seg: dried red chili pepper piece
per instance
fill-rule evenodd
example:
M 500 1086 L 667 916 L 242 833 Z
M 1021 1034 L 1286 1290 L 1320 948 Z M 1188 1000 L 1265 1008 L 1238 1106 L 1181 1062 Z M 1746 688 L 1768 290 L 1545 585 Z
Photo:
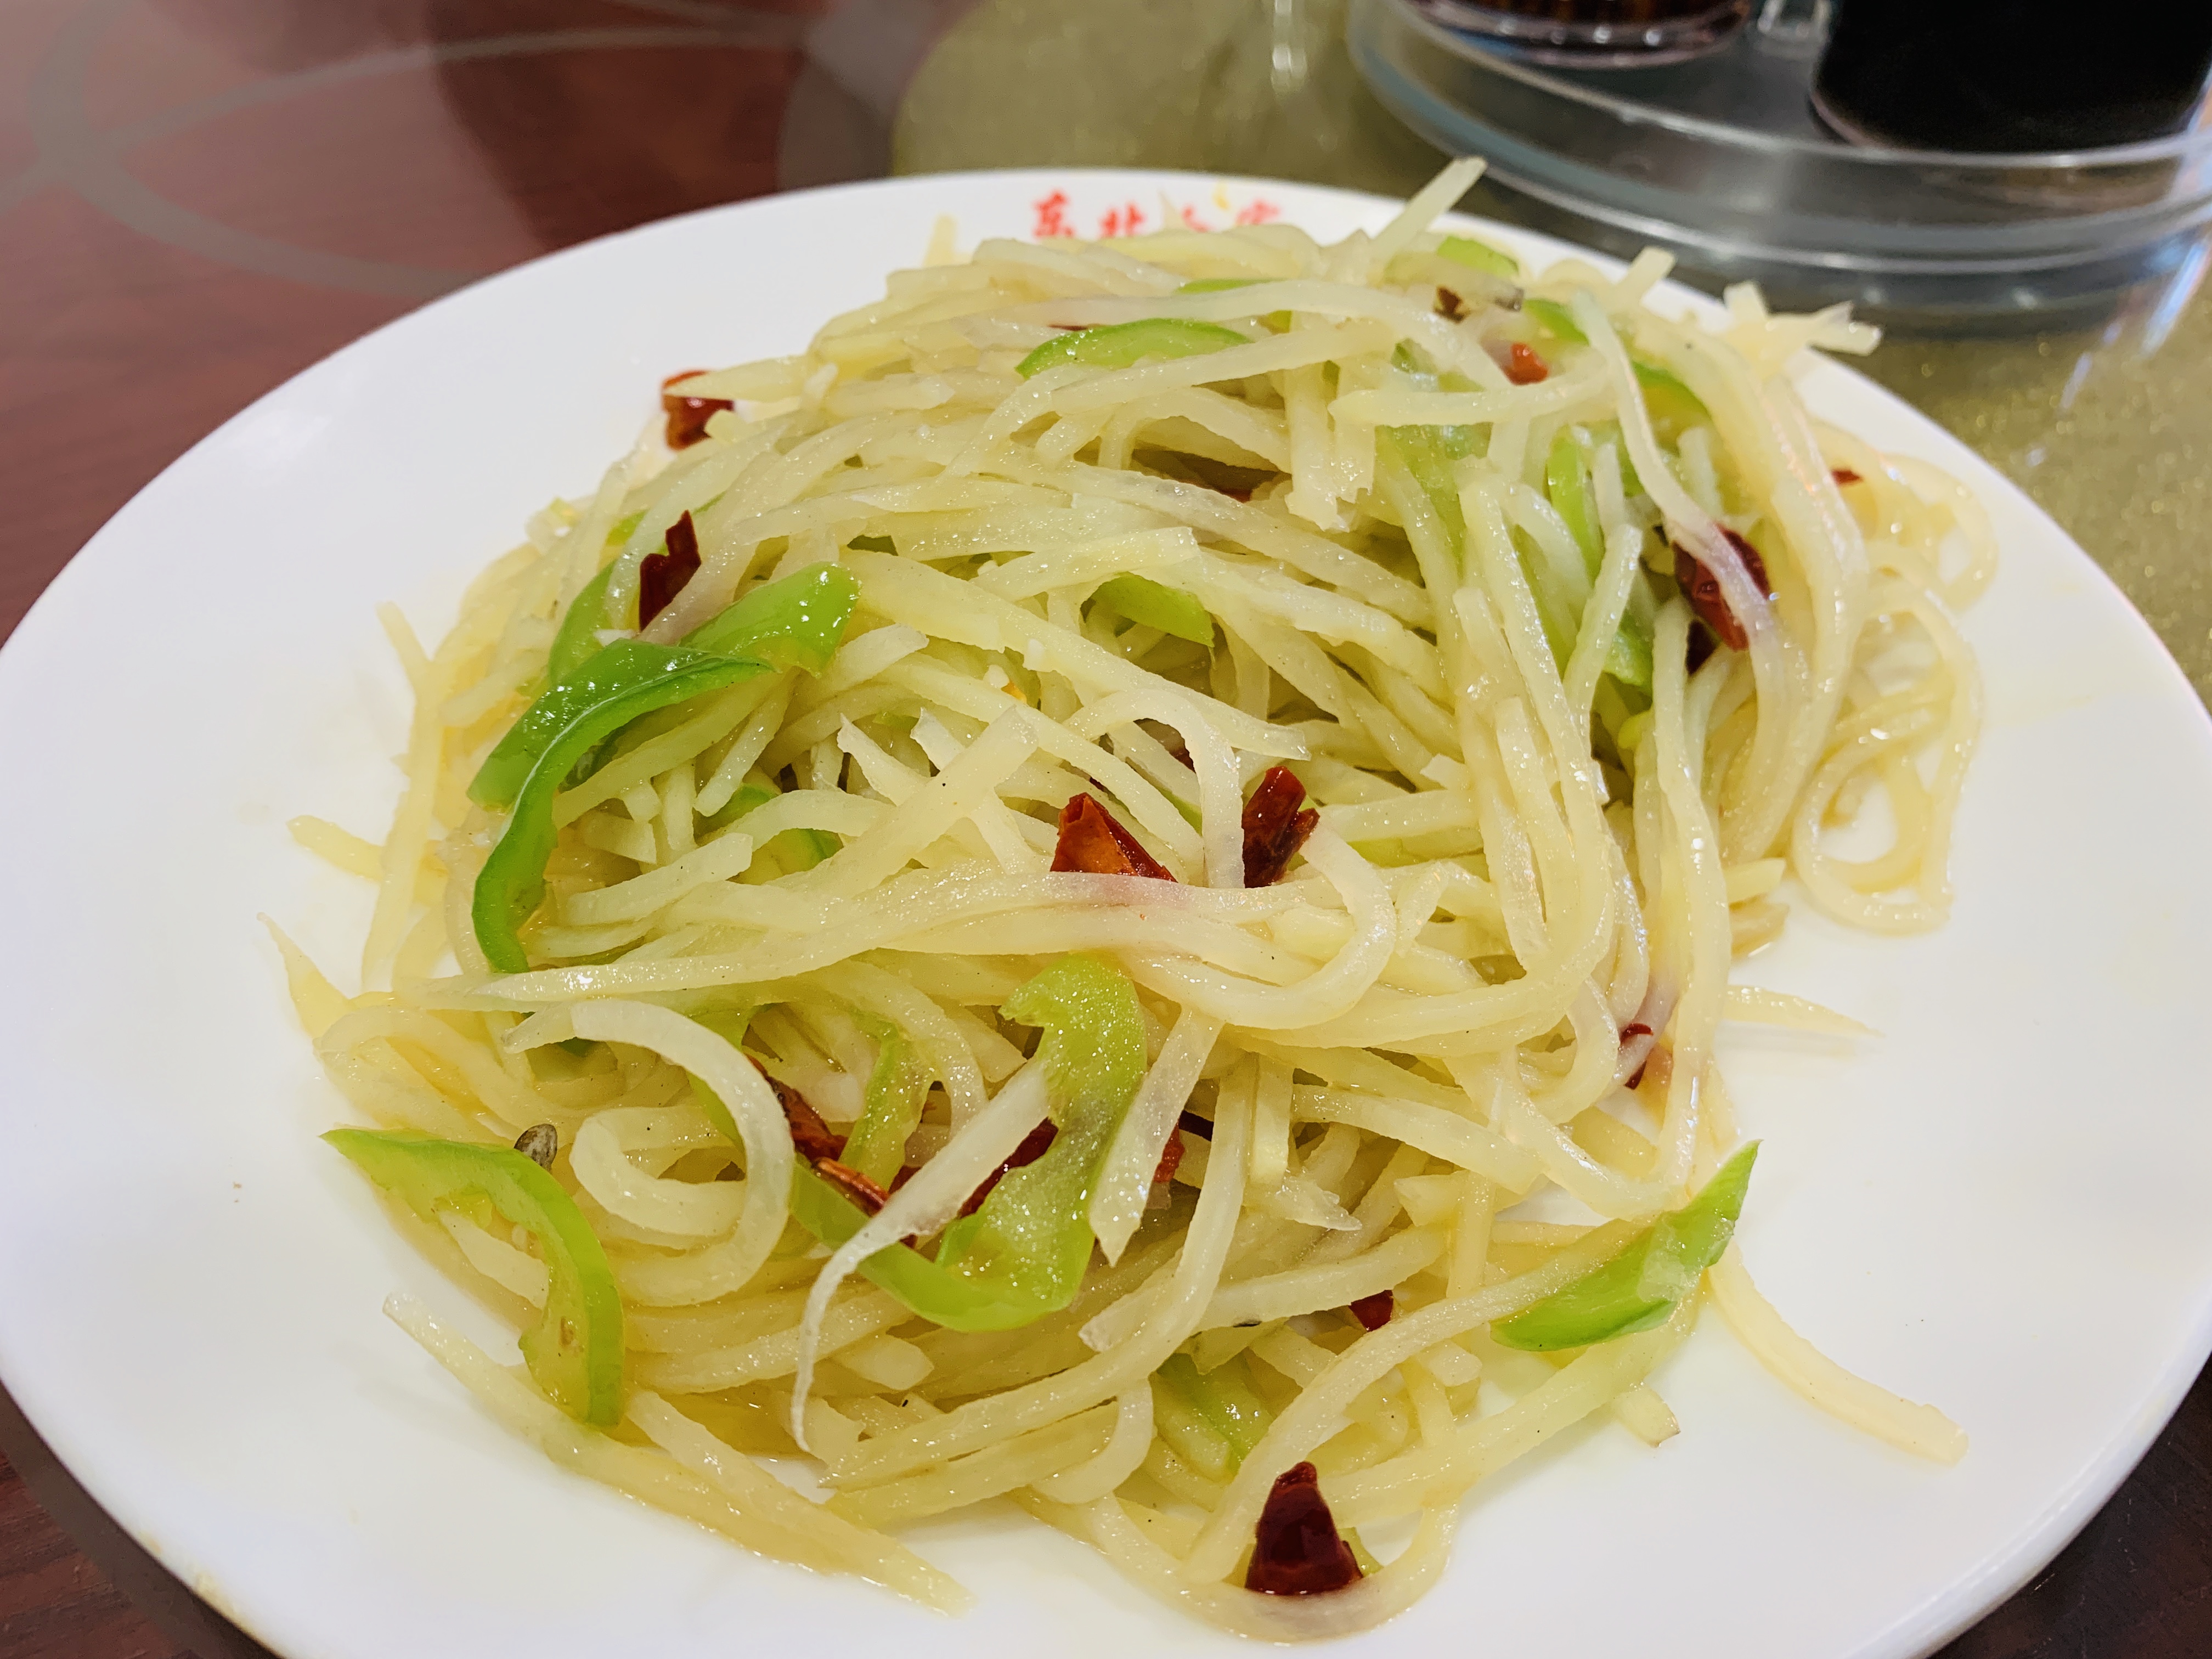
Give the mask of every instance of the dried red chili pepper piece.
M 641 562 L 639 574 L 639 627 L 645 628 L 671 604 L 700 568 L 701 561 L 696 530 L 688 510 L 666 532 L 664 551 L 647 556 Z
M 1548 378 L 1548 367 L 1539 355 L 1525 343 L 1515 342 L 1511 345 L 1504 368 L 1509 381 L 1515 386 L 1526 386 L 1539 383 Z
M 1270 1595 L 1310 1595 L 1338 1590 L 1360 1579 L 1362 1572 L 1347 1544 L 1341 1538 L 1328 1505 L 1319 1491 L 1316 1466 L 1305 1461 L 1277 1477 L 1255 1528 L 1255 1546 L 1245 1581 L 1246 1589 Z
M 1620 1044 L 1625 1048 L 1634 1038 L 1652 1036 L 1652 1027 L 1638 1020 L 1624 1024 L 1620 1030 Z M 1626 1080 L 1624 1086 L 1632 1091 L 1638 1086 L 1649 1063 L 1649 1054 L 1645 1060 Z
M 781 1108 L 791 1133 L 795 1152 L 811 1164 L 837 1158 L 844 1149 L 845 1139 L 835 1133 L 822 1117 L 796 1089 L 771 1077 L 768 1080 Z
M 1689 629 L 1686 653 L 1686 666 L 1688 672 L 1693 675 L 1711 655 L 1718 645 L 1711 631 L 1702 622 L 1693 622 Z
M 824 1158 L 814 1164 L 815 1172 L 865 1213 L 872 1216 L 882 1209 L 889 1198 L 889 1192 L 872 1178 L 832 1158 Z
M 734 409 L 733 399 L 687 397 L 669 390 L 681 382 L 703 374 L 704 370 L 690 369 L 666 378 L 662 383 L 661 404 L 666 418 L 665 440 L 671 449 L 683 449 L 702 441 L 707 435 L 707 424 L 714 413 Z
M 1184 1147 L 1179 1134 L 1171 1132 L 1165 1143 L 1152 1179 L 1152 1185 L 1164 1185 L 1171 1182 L 1184 1156 Z
M 1862 476 L 1850 468 L 1832 468 L 1832 476 L 1838 487 L 1846 486 L 1862 482 Z
M 1395 1291 L 1386 1289 L 1368 1297 L 1357 1299 L 1349 1304 L 1349 1311 L 1365 1330 L 1371 1332 L 1389 1322 L 1395 1313 Z
M 1052 872 L 1131 875 L 1173 882 L 1174 877 L 1090 794 L 1081 792 L 1071 798 L 1060 816 L 1058 839 L 1051 867 Z
M 1242 815 L 1245 887 L 1252 889 L 1272 884 L 1279 879 L 1319 821 L 1317 810 L 1300 810 L 1305 794 L 1304 787 L 1288 768 L 1278 765 L 1269 768 L 1244 805 Z
M 1747 647 L 1747 635 L 1727 602 L 1717 577 L 1680 543 L 1675 543 L 1675 577 L 1694 612 L 1723 643 L 1738 651 Z M 1761 592 L 1771 598 L 1772 591 L 1762 558 L 1753 545 L 1735 532 L 1722 527 L 1722 533 L 1743 562 L 1747 573 Z
M 1011 1170 L 1035 1162 L 1050 1147 L 1056 1135 L 1056 1126 L 1048 1121 L 1032 1129 L 1008 1158 L 979 1185 L 969 1196 L 959 1212 L 963 1218 L 978 1209 L 1000 1180 Z

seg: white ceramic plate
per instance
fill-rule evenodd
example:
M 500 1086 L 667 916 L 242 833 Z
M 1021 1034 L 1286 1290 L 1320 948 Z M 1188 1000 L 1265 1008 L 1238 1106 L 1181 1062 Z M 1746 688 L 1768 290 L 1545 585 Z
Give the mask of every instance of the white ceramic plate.
M 12 931 L 0 973 L 1 1134 L 13 1176 L 0 1210 L 0 1376 L 90 1493 L 187 1582 L 292 1659 L 728 1655 L 733 1649 L 901 1652 L 1224 1653 L 1229 1640 L 1158 1608 L 1079 1547 L 1009 1510 L 921 1528 L 917 1546 L 982 1592 L 963 1624 L 769 1562 L 562 1473 L 502 1431 L 378 1311 L 386 1292 L 406 1287 L 489 1339 L 471 1306 L 393 1237 L 356 1174 L 313 1138 L 343 1113 L 294 1022 L 257 911 L 275 915 L 344 981 L 368 897 L 292 845 L 283 820 L 312 811 L 380 837 L 393 799 L 406 705 L 372 609 L 395 598 L 432 637 L 471 574 L 551 495 L 586 491 L 635 434 L 665 373 L 796 349 L 827 315 L 875 297 L 885 270 L 917 259 L 941 211 L 974 239 L 1184 209 L 1212 223 L 1262 204 L 1326 238 L 1385 222 L 1392 204 L 1340 192 L 1180 175 L 1030 173 L 924 179 L 781 198 L 670 222 L 545 259 L 433 305 L 339 353 L 227 423 L 135 499 L 64 573 L 0 656 L 0 908 Z M 1480 1490 L 1444 1583 L 1363 1650 L 1869 1659 L 1925 1652 L 2025 1581 L 2116 1486 L 2179 1401 L 2212 1334 L 2212 1135 L 2198 1033 L 2212 991 L 2203 827 L 2212 820 L 2212 727 L 2155 638 L 2079 549 L 1965 447 L 1866 381 L 1820 366 L 1804 389 L 1824 416 L 1966 477 L 1990 507 L 2005 550 L 2002 575 L 1967 622 L 1987 671 L 1990 720 L 1959 826 L 1955 920 L 1924 939 L 1856 936 L 1796 905 L 1786 941 L 1750 974 L 1853 1012 L 1886 1034 L 1853 1050 L 1734 1028 L 1725 1052 L 1747 1130 L 1767 1140 L 1741 1237 L 1761 1286 L 1830 1354 L 1909 1396 L 1940 1402 L 1973 1437 L 1957 1468 L 1930 1467 L 1836 1425 L 1771 1382 L 1712 1318 L 1657 1378 L 1685 1431 L 1656 1452 L 1595 1423 Z M 1561 249 L 1499 230 L 1540 264 Z

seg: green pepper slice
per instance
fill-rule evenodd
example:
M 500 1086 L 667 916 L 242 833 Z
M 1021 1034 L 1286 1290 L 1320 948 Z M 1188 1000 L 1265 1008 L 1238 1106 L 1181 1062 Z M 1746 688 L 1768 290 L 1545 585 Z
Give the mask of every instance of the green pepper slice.
M 1006 1174 L 975 1212 L 946 1226 L 937 1255 L 938 1264 L 972 1280 L 1000 1285 L 1033 1302 L 1039 1315 L 1063 1308 L 1075 1297 L 1095 1237 L 1088 1222 L 1088 1203 L 1113 1139 L 1145 1073 L 1146 1057 L 1142 1024 L 1133 984 L 1124 974 L 1094 957 L 1072 956 L 1060 959 L 1022 986 L 1001 1006 L 1004 1018 L 1042 1028 L 1039 1052 L 1053 1098 L 1057 1133 L 1038 1160 Z
M 833 653 L 858 597 L 857 581 L 842 568 L 824 563 L 757 588 L 673 647 L 625 640 L 587 652 L 525 711 L 486 759 L 468 788 L 471 799 L 494 808 L 510 805 L 555 740 L 614 685 L 635 682 L 639 668 L 653 653 L 737 657 L 776 668 L 799 666 L 819 674 Z M 562 625 L 563 633 L 584 605 L 592 586 L 588 583 Z M 584 639 L 603 622 L 578 629 Z M 595 579 L 603 599 L 606 571 Z
M 1097 589 L 1093 597 L 1130 621 L 1202 646 L 1212 645 L 1214 623 L 1203 605 L 1189 592 L 1134 574 L 1123 574 L 1107 580 Z
M 472 898 L 473 928 L 488 962 L 500 972 L 524 972 L 529 964 L 518 932 L 543 897 L 544 869 L 557 837 L 551 813 L 555 797 L 577 764 L 639 717 L 791 664 L 818 672 L 834 652 L 857 599 L 857 583 L 842 568 L 817 567 L 757 590 L 707 626 L 752 655 L 725 656 L 684 645 L 663 646 L 628 639 L 608 646 L 535 702 L 488 757 L 470 787 L 471 798 L 487 806 L 512 808 L 508 823 L 478 876 Z
M 878 1056 L 865 1091 L 862 1113 L 848 1135 L 839 1162 L 887 1188 L 903 1165 L 906 1144 L 920 1121 L 930 1081 L 904 1036 L 885 1022 L 866 1020 L 863 1026 L 878 1042 Z
M 1493 1324 L 1491 1334 L 1504 1346 L 1527 1350 L 1547 1351 L 1587 1346 L 1664 1324 L 1674 1308 L 1728 1247 L 1740 1213 L 1759 1144 L 1753 1141 L 1729 1158 L 1686 1206 L 1663 1217 L 1607 1261 L 1514 1316 Z
M 605 594 L 616 565 L 611 562 L 601 568 L 580 591 L 563 616 L 549 654 L 546 671 L 548 684 L 559 684 L 604 647 L 596 636 L 599 630 L 617 625 L 606 617 Z
M 776 798 L 778 791 L 748 782 L 741 786 L 720 811 L 700 819 L 702 827 L 710 830 L 726 827 L 755 809 Z
M 414 1132 L 341 1128 L 322 1137 L 381 1188 L 430 1222 L 442 1208 L 484 1220 L 493 1214 L 526 1231 L 538 1242 L 548 1272 L 548 1297 L 539 1318 L 520 1339 L 531 1376 L 550 1401 L 580 1421 L 609 1427 L 621 1419 L 624 1354 L 623 1310 L 614 1275 L 602 1247 L 572 1196 L 540 1164 L 514 1149 L 434 1139 Z
M 1043 1028 L 1039 1048 L 1056 1112 L 1057 1133 L 1042 1158 L 1000 1178 L 978 1210 L 945 1228 L 933 1260 L 902 1243 L 869 1255 L 857 1270 L 921 1316 L 955 1331 L 989 1331 L 1018 1328 L 1068 1305 L 1077 1291 L 1095 1239 L 1086 1213 L 1100 1168 L 1145 1073 L 1146 1051 L 1133 987 L 1121 971 L 1090 957 L 1068 957 L 1057 961 L 1017 990 L 1002 1006 L 1006 1018 Z M 795 1169 L 790 1204 L 794 1219 L 833 1249 L 854 1236 L 867 1218 L 865 1213 L 802 1162 Z M 710 1122 L 734 1140 L 735 1125 L 726 1108 L 694 1079 L 694 1089 Z
M 683 643 L 692 649 L 763 662 L 778 669 L 798 668 L 815 676 L 823 672 L 842 640 L 843 630 L 859 599 L 859 584 L 850 572 L 839 566 L 824 563 L 811 566 L 781 580 L 759 586 L 684 638 Z
M 1685 426 L 1711 418 L 1707 409 L 1678 375 L 1659 364 L 1632 356 L 1632 368 L 1645 391 L 1647 408 L 1656 423 Z M 1522 309 L 1546 331 L 1567 342 L 1586 344 L 1589 340 L 1567 305 L 1557 301 L 1534 296 L 1524 299 Z
M 472 897 L 472 921 L 478 943 L 492 968 L 507 973 L 526 971 L 529 963 L 518 932 L 544 897 L 544 872 L 558 836 L 552 816 L 554 799 L 573 769 L 602 743 L 644 714 L 773 671 L 761 663 L 625 639 L 600 652 L 579 674 L 544 695 L 514 730 L 533 724 L 529 738 L 544 744 L 521 786 L 513 793 L 510 821 L 479 873 Z M 495 793 L 505 772 L 487 785 L 486 775 L 502 757 L 495 749 L 470 793 L 485 805 L 503 805 Z
M 540 696 L 517 720 L 487 758 L 471 783 L 468 794 L 479 804 L 494 809 L 514 805 L 550 756 L 566 750 L 569 765 L 635 715 L 681 699 L 662 698 L 637 708 L 612 726 L 592 718 L 616 699 L 652 689 L 690 670 L 711 677 L 742 662 L 745 672 L 691 689 L 690 679 L 676 681 L 686 696 L 770 671 L 763 664 L 703 653 L 684 646 L 658 645 L 626 638 L 595 652 L 580 668 Z M 592 724 L 596 733 L 589 742 L 576 742 L 572 736 L 585 721 Z
M 892 1244 L 868 1257 L 856 1271 L 917 1314 L 945 1328 L 968 1333 L 1015 1329 L 1030 1324 L 1048 1311 L 1013 1286 L 954 1273 L 906 1244 Z M 795 1166 L 791 1198 L 792 1215 L 811 1233 L 834 1249 L 851 1237 L 867 1219 L 866 1214 L 803 1162 Z
M 1190 1355 L 1177 1352 L 1154 1373 L 1155 1381 L 1172 1396 L 1162 1401 L 1159 1389 L 1155 1389 L 1156 1414 L 1168 1434 L 1180 1405 L 1228 1447 L 1228 1472 L 1232 1474 L 1263 1437 L 1275 1416 L 1252 1389 L 1247 1362 L 1239 1353 L 1209 1373 L 1200 1374 Z M 1196 1467 L 1204 1455 L 1202 1439 L 1185 1451 L 1181 1444 L 1176 1448 Z
M 595 635 L 599 629 L 630 626 L 635 621 L 635 599 L 629 617 L 609 617 L 606 609 L 606 592 L 618 560 L 608 562 L 586 584 L 564 613 L 549 655 L 546 674 L 547 684 L 558 684 L 602 647 Z M 619 520 L 608 533 L 607 546 L 620 548 L 644 520 L 645 510 L 641 508 Z
M 838 851 L 842 842 L 830 833 L 807 828 L 794 828 L 780 832 L 756 846 L 754 863 L 745 879 L 810 870 Z M 734 823 L 753 810 L 777 798 L 776 789 L 750 783 L 742 786 L 719 811 L 700 820 L 708 830 L 720 829 Z
M 1446 235 L 1437 250 L 1443 257 L 1461 264 L 1512 281 L 1517 281 L 1521 275 L 1520 263 L 1513 256 L 1474 239 L 1456 235 Z
M 1570 530 L 1594 583 L 1599 574 L 1604 557 L 1603 538 L 1584 453 L 1571 434 L 1563 429 L 1555 438 L 1547 462 L 1546 478 L 1547 497 Z M 1652 672 L 1651 629 L 1632 608 L 1625 615 L 1607 652 L 1604 670 L 1625 684 L 1649 688 Z
M 1574 319 L 1570 307 L 1560 301 L 1529 295 L 1523 300 L 1523 311 L 1536 320 L 1543 330 L 1559 338 L 1576 343 L 1588 344 L 1587 336 Z
M 1556 435 L 1547 459 L 1546 478 L 1547 497 L 1571 532 L 1593 581 L 1599 575 L 1604 556 L 1604 541 L 1583 452 L 1571 433 L 1564 428 Z
M 860 1275 L 899 1299 L 905 1305 L 946 1329 L 983 1332 L 1017 1328 L 1034 1322 L 1042 1312 L 1026 1299 L 1000 1293 L 997 1288 L 954 1274 L 906 1244 L 892 1244 L 868 1257 L 857 1269 Z M 795 1162 L 789 1200 L 792 1216 L 808 1233 L 833 1249 L 854 1236 L 868 1218 L 867 1214 L 801 1159 Z M 691 1080 L 695 1097 L 710 1123 L 734 1144 L 742 1144 L 735 1121 L 724 1103 L 696 1077 Z
M 1378 436 L 1388 446 L 1422 491 L 1442 523 L 1455 554 L 1463 563 L 1467 530 L 1454 472 L 1455 463 L 1473 452 L 1472 429 L 1462 427 L 1408 426 L 1379 428 Z
M 1249 342 L 1247 337 L 1219 325 L 1184 319 L 1157 318 L 1079 330 L 1037 346 L 1017 365 L 1017 373 L 1025 380 L 1048 368 L 1072 363 L 1104 369 L 1127 368 L 1146 357 L 1179 358 L 1213 352 Z
M 1646 409 L 1660 441 L 1671 443 L 1688 427 L 1711 421 L 1709 410 L 1679 376 L 1667 368 L 1636 358 L 1631 364 L 1644 391 Z

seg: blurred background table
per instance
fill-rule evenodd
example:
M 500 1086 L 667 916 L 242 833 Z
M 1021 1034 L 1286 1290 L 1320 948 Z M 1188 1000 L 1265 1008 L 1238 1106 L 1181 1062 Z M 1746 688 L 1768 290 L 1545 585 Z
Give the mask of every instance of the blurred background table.
M 7 0 L 0 8 L 0 631 L 6 631 L 98 526 L 201 434 L 326 352 L 441 292 L 542 252 L 664 216 L 769 192 L 869 176 L 1017 165 L 1139 166 L 1274 175 L 1403 195 L 1439 163 L 1361 87 L 1341 44 L 1341 0 Z M 1868 368 L 2023 485 L 2115 577 L 2204 694 L 2212 689 L 2212 601 L 2200 539 L 2212 502 L 2212 313 L 2185 279 L 2130 298 L 2109 319 L 1992 338 L 1892 339 Z M 2212 1384 L 2203 1381 L 2123 1490 L 2039 1580 L 1946 1650 L 1945 1659 L 2199 1659 L 2212 1646 Z M 192 1596 L 97 1509 L 0 1395 L 0 1659 L 238 1659 L 265 1651 Z M 1510 198 L 1479 192 L 1467 210 L 1516 216 Z

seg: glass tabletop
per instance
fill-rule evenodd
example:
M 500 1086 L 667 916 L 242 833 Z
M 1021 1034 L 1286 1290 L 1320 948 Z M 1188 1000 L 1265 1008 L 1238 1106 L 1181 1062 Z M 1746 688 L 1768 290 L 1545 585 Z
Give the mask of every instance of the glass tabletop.
M 1441 161 L 1366 91 L 1344 46 L 1342 0 L 12 0 L 0 9 L 0 630 L 10 628 L 63 563 L 139 487 L 205 432 L 301 368 L 428 298 L 538 253 L 673 213 L 769 192 L 880 174 L 1014 166 L 1141 166 L 1268 175 L 1404 195 Z M 2195 296 L 2203 252 L 2095 320 L 1976 337 L 1892 337 L 1864 368 L 2019 481 L 2113 575 L 2204 694 L 2212 690 L 2212 597 L 2194 532 L 2210 509 L 2212 309 Z M 2178 1658 L 2212 1651 L 2212 1528 L 2203 1473 L 2212 1459 L 2212 1387 L 2202 1382 L 2130 1482 L 2044 1577 L 1947 1650 L 1951 1659 L 2008 1659 L 2080 1652 Z M 191 1596 L 100 1512 L 1 1395 L 0 1656 L 198 1653 L 212 1659 L 263 1651 Z M 1534 222 L 1533 204 L 1484 185 L 1465 210 Z

